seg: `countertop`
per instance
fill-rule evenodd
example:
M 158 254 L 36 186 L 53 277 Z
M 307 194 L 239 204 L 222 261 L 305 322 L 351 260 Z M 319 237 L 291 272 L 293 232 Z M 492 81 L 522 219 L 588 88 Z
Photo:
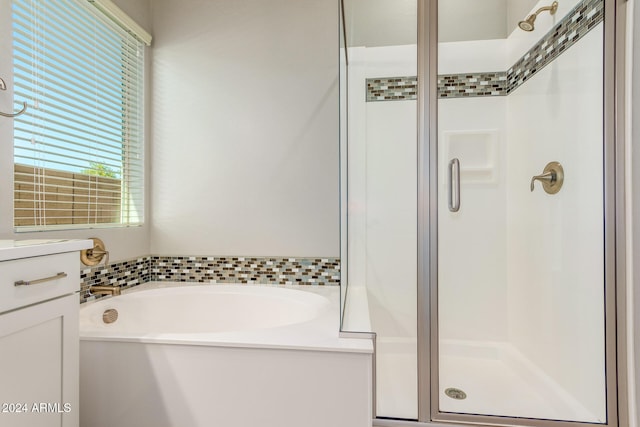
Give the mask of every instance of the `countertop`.
M 77 239 L 73 240 L 61 239 L 31 239 L 27 240 L 0 240 L 0 261 L 6 261 L 25 258 L 48 255 L 67 252 L 79 251 L 83 249 L 91 248 L 94 243 L 90 240 L 81 240 Z

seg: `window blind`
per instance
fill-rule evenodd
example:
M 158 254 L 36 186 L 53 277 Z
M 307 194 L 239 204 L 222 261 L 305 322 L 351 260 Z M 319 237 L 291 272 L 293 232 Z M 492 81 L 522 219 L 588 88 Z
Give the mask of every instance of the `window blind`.
M 144 119 L 143 102 L 144 44 L 85 0 L 13 0 L 13 47 L 14 99 L 17 104 L 27 101 L 28 111 L 14 119 L 14 225 L 17 232 L 61 228 L 83 228 L 103 226 L 124 226 L 141 224 L 144 217 L 143 141 Z

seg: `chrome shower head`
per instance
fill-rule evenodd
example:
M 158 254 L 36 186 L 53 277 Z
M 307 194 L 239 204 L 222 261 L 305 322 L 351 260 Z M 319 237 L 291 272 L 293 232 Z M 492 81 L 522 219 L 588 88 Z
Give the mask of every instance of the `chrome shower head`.
M 524 20 L 518 23 L 519 28 L 525 31 L 530 32 L 535 29 L 534 23 L 536 19 L 538 14 L 544 11 L 549 11 L 551 15 L 555 14 L 558 8 L 558 2 L 554 1 L 551 6 L 541 7 L 534 13 L 530 15 Z

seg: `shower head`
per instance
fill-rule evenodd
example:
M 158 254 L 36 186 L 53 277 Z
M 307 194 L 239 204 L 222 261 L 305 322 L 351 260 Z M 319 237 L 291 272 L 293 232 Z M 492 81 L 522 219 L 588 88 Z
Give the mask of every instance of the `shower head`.
M 534 30 L 534 23 L 537 16 L 537 15 L 533 14 L 528 16 L 525 20 L 518 22 L 518 26 L 524 31 L 530 32 Z
M 530 15 L 524 20 L 518 23 L 519 28 L 525 31 L 530 32 L 535 29 L 534 23 L 537 17 L 537 15 L 544 11 L 549 11 L 552 16 L 556 13 L 558 6 L 558 2 L 554 1 L 551 6 L 547 6 L 539 8 L 536 12 Z

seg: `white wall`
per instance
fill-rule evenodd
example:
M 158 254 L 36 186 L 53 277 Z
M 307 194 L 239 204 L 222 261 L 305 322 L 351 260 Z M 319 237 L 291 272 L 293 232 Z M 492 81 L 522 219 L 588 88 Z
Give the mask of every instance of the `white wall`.
M 506 250 L 506 188 L 505 143 L 506 97 L 479 97 L 471 98 L 438 99 L 439 177 L 439 240 L 439 337 L 444 340 L 501 341 L 507 339 L 507 313 Z M 450 74 L 506 70 L 506 40 L 488 40 L 482 41 L 439 43 L 439 74 Z M 447 164 L 453 157 L 459 158 L 461 169 L 461 207 L 459 213 L 448 212 Z M 463 138 L 468 147 L 455 147 L 455 138 Z
M 156 254 L 267 256 L 339 256 L 338 74 L 338 3 L 331 0 L 304 0 L 293 2 L 280 0 L 216 1 L 153 0 L 154 49 L 153 76 L 152 222 L 151 251 Z
M 0 239 L 80 238 L 97 237 L 101 238 L 110 252 L 110 261 L 122 260 L 149 253 L 149 227 L 148 215 L 144 225 L 139 227 L 123 228 L 73 230 L 49 232 L 17 233 L 13 232 L 13 123 L 11 119 L 5 118 L 0 118 Z M 11 0 L 0 0 L 0 75 L 6 82 L 10 89 L 5 92 L 0 93 L 0 111 L 11 111 L 13 107 L 12 102 L 12 71 Z M 150 21 L 149 0 L 116 0 L 117 4 L 134 18 L 142 26 L 150 32 Z M 148 183 L 146 196 L 148 213 L 148 187 Z
M 510 95 L 507 109 L 508 151 L 508 220 L 509 339 L 524 355 L 542 369 L 601 420 L 605 419 L 604 343 L 603 198 L 602 178 L 603 174 L 602 45 L 602 25 L 600 25 Z M 537 182 L 535 192 L 528 190 L 531 177 L 540 173 L 549 161 L 558 161 L 564 166 L 565 182 L 559 194 L 547 195 Z
M 439 331 L 441 339 L 499 341 L 507 339 L 506 320 L 507 316 L 506 245 L 506 199 L 505 130 L 506 100 L 503 96 L 439 100 L 439 115 L 438 128 L 440 153 L 438 238 L 439 316 Z M 461 171 L 461 206 L 459 212 L 453 213 L 448 211 L 448 188 L 447 167 L 450 159 L 459 158 Z M 466 138 L 467 143 L 479 146 L 480 155 L 476 150 L 459 149 L 447 146 L 447 139 L 458 137 Z M 475 173 L 474 168 L 487 167 L 483 173 Z
M 447 0 L 438 3 L 438 40 L 442 42 L 452 42 L 470 40 L 484 40 L 505 38 L 507 34 L 507 4 L 511 0 Z
M 349 89 L 348 204 L 349 259 L 348 272 L 350 289 L 366 286 L 368 296 L 372 327 L 381 336 L 416 337 L 415 324 L 417 221 L 417 179 L 415 165 L 417 144 L 416 123 L 416 101 L 366 102 L 366 78 L 393 76 L 410 76 L 416 74 L 416 45 L 349 49 Z
M 364 195 L 366 202 L 364 217 L 366 232 L 366 252 L 365 281 L 373 328 L 381 338 L 392 336 L 414 338 L 416 331 L 417 229 L 417 179 L 415 166 L 416 152 L 416 101 L 396 101 L 367 103 L 366 108 L 366 191 Z

